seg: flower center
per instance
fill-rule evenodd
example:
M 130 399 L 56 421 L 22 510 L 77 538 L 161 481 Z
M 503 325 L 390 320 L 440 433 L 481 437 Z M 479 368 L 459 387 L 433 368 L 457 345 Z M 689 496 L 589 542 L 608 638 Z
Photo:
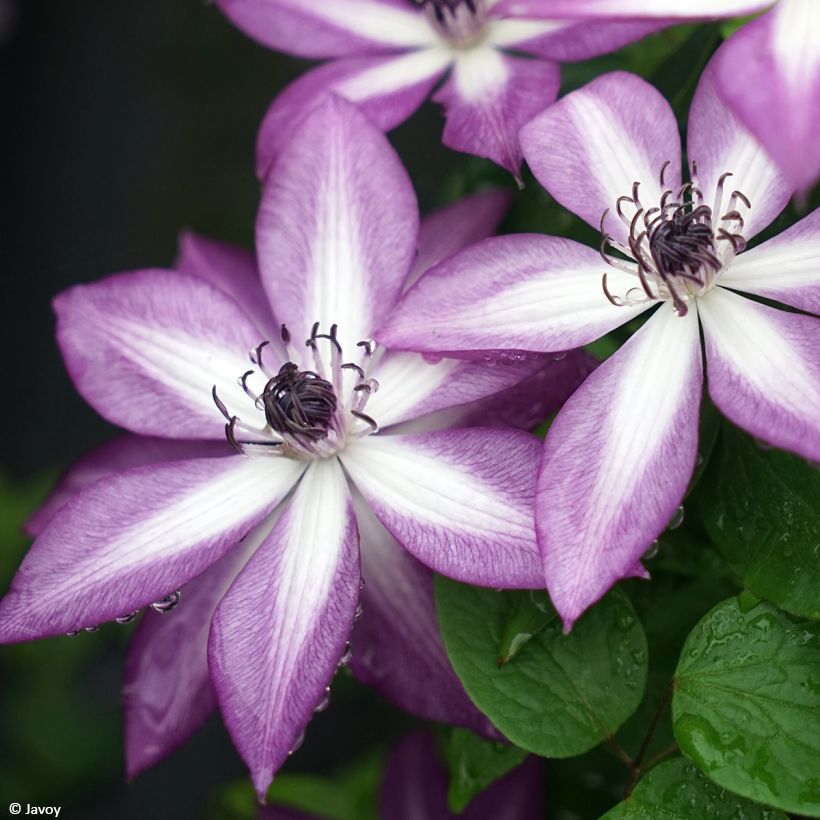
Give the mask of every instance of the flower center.
M 378 431 L 378 425 L 364 410 L 369 398 L 378 388 L 378 382 L 366 376 L 374 357 L 375 343 L 369 340 L 357 343 L 361 354 L 358 362 L 344 362 L 335 324 L 327 335 L 320 332 L 317 322 L 305 344 L 307 351 L 300 352 L 292 346 L 289 332 L 282 326 L 282 334 L 287 360 L 272 370 L 263 359 L 263 351 L 269 343 L 265 341 L 250 353 L 250 361 L 259 369 L 248 371 L 238 378 L 238 384 L 252 403 L 250 413 L 231 413 L 213 388 L 213 401 L 226 420 L 225 430 L 228 441 L 241 453 L 248 455 L 280 455 L 304 460 L 333 457 L 353 439 Z M 263 390 L 256 394 L 250 384 L 261 375 L 266 379 Z
M 624 246 L 607 233 L 604 226 L 609 210 L 604 212 L 601 222 L 601 255 L 608 265 L 637 277 L 638 283 L 623 296 L 612 295 L 607 285 L 607 273 L 603 275 L 602 286 L 606 296 L 615 306 L 632 305 L 647 301 L 670 300 L 679 316 L 688 314 L 688 302 L 711 289 L 718 275 L 746 245 L 741 232 L 745 220 L 737 209 L 739 202 L 747 208 L 751 207 L 748 199 L 738 190 L 731 193 L 726 212 L 719 218 L 717 230 L 713 224 L 714 216 L 722 211 L 725 182 L 732 174 L 727 172 L 718 179 L 713 207 L 706 205 L 697 179 L 697 163 L 692 163 L 691 181 L 681 187 L 677 193 L 665 186 L 666 162 L 660 171 L 660 186 L 663 193 L 657 206 L 644 208 L 639 196 L 639 182 L 634 182 L 631 195 L 620 196 L 616 202 L 616 213 L 628 230 L 628 246 Z M 628 259 L 613 256 L 607 252 L 608 246 L 618 251 Z
M 426 10 L 433 25 L 442 37 L 452 45 L 461 48 L 472 46 L 481 40 L 484 30 L 484 0 L 411 0 L 414 4 Z

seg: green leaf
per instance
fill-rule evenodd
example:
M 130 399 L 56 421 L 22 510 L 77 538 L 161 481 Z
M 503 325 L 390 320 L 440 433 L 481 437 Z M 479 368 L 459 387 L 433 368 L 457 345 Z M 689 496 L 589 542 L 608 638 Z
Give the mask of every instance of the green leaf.
M 515 596 L 513 604 L 503 629 L 498 656 L 498 665 L 502 666 L 512 659 L 531 638 L 545 628 L 548 623 L 558 617 L 543 593 L 535 592 L 529 593 Z
M 558 618 L 552 619 L 501 668 L 497 662 L 510 618 L 521 606 L 520 598 L 531 596 L 547 608 L 547 593 L 496 591 L 476 588 L 436 577 L 436 599 L 439 621 L 450 661 L 471 698 L 501 732 L 515 744 L 534 753 L 552 757 L 566 757 L 581 754 L 613 734 L 639 704 L 646 683 L 647 649 L 643 630 L 627 596 L 617 589 L 578 620 L 571 634 L 563 635 Z
M 658 820 L 661 816 L 665 820 L 752 820 L 787 820 L 783 813 L 763 807 L 733 795 L 716 786 L 703 776 L 691 762 L 678 758 L 657 766 L 641 779 L 630 796 L 603 816 L 602 820 Z
M 493 782 L 508 773 L 522 762 L 527 755 L 525 751 L 515 746 L 502 743 L 487 741 L 464 729 L 453 729 L 445 745 L 444 755 L 450 776 L 448 794 L 448 803 L 451 810 L 458 813 L 464 810 L 471 800 Z
M 727 562 L 749 589 L 759 596 L 798 616 L 820 619 L 820 470 L 797 457 L 780 451 L 760 448 L 748 435 L 726 424 L 707 472 L 693 497 L 704 528 Z
M 784 810 L 820 817 L 820 623 L 797 619 L 747 594 L 720 603 L 694 629 L 684 645 L 677 671 L 673 704 L 673 727 L 679 747 L 715 782 L 739 794 Z

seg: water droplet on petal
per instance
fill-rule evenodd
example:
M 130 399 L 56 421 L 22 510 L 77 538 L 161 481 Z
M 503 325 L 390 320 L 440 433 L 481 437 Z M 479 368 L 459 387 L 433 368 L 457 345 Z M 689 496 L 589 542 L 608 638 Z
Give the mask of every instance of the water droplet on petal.
M 684 520 L 685 511 L 683 506 L 681 504 L 676 510 L 673 516 L 668 525 L 668 530 L 674 530 L 678 528 L 683 524 Z
M 659 550 L 659 542 L 660 541 L 656 540 L 651 543 L 649 547 L 643 555 L 642 558 L 646 560 L 650 559 L 656 556 Z
M 151 604 L 150 603 L 150 608 L 156 612 L 162 614 L 169 612 L 179 604 L 181 597 L 181 591 L 175 591 L 164 597 L 160 600 Z
M 292 748 L 289 750 L 288 755 L 289 756 L 293 754 L 303 745 L 305 737 L 305 733 L 303 731 L 297 738 L 294 743 Z
M 68 637 L 75 637 L 79 635 L 81 630 L 77 629 L 78 630 L 73 630 L 66 633 L 67 638 Z
M 359 590 L 360 592 L 364 590 L 365 586 L 365 582 L 364 578 L 362 578 L 360 579 Z
M 338 668 L 342 668 L 347 666 L 350 662 L 352 658 L 353 654 L 352 647 L 349 641 L 345 646 L 345 650 L 338 664 Z
M 115 622 L 122 625 L 130 623 L 135 620 L 139 613 L 139 610 L 135 610 L 131 612 L 116 618 L 115 617 Z
M 697 453 L 696 462 L 696 467 L 701 467 L 704 462 L 704 458 L 702 454 L 701 453 Z
M 363 616 L 364 610 L 363 606 L 361 602 L 359 602 L 356 607 L 354 615 L 354 622 L 358 622 L 361 618 Z
M 83 631 L 87 632 L 88 633 L 93 633 L 98 631 L 100 626 L 96 625 L 91 625 L 93 626 L 85 627 Z
M 553 356 L 553 360 L 556 361 L 560 361 L 564 359 L 568 355 L 568 351 L 564 351 L 558 353 Z
M 314 712 L 318 713 L 323 711 L 327 709 L 330 703 L 330 696 L 331 690 L 329 685 L 325 689 L 324 694 L 322 698 L 315 708 Z

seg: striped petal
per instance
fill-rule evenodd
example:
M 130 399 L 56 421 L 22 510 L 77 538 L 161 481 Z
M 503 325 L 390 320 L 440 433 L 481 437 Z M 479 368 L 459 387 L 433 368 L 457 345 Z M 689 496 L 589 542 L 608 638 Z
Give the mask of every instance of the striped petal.
M 694 310 L 681 318 L 674 315 L 671 304 L 665 303 L 632 338 L 588 378 L 560 411 L 547 436 L 539 469 L 536 521 L 548 591 L 568 630 L 584 610 L 604 595 L 620 578 L 645 574 L 639 559 L 664 529 L 684 495 L 696 459 L 702 372 L 697 318 Z
M 594 19 L 599 18 L 620 19 L 624 18 L 649 19 L 655 18 L 666 19 L 670 24 L 691 19 L 717 19 L 752 14 L 771 5 L 772 0 L 500 0 L 494 8 L 496 14 L 537 18 Z

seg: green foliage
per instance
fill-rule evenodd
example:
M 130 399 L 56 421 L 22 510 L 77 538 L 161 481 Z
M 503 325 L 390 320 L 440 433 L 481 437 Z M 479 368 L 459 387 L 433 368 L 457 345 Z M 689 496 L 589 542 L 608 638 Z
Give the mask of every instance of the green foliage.
M 444 745 L 444 756 L 449 772 L 448 804 L 451 810 L 457 813 L 463 811 L 473 798 L 493 782 L 508 773 L 522 762 L 528 754 L 516 746 L 484 740 L 468 730 L 460 729 L 452 729 Z
M 673 702 L 674 732 L 681 749 L 715 782 L 739 794 L 775 807 L 811 816 L 820 815 L 820 624 L 792 617 L 746 592 L 717 605 L 695 628 L 684 645 L 676 675 Z
M 727 562 L 750 590 L 794 615 L 820 619 L 820 469 L 795 456 L 759 446 L 750 437 L 728 424 L 724 424 L 717 448 L 695 498 L 702 525 Z
M 616 589 L 578 621 L 569 635 L 565 635 L 555 613 L 528 639 L 518 644 L 517 652 L 502 664 L 502 653 L 509 649 L 510 622 L 520 623 L 529 605 L 540 612 L 549 606 L 546 593 L 497 591 L 474 588 L 439 577 L 436 581 L 436 599 L 440 625 L 450 660 L 472 700 L 513 743 L 534 753 L 551 757 L 566 757 L 583 753 L 613 734 L 637 707 L 644 691 L 647 667 L 647 650 L 645 634 L 626 594 Z M 528 626 L 538 622 L 535 611 L 524 618 Z
M 716 786 L 700 773 L 696 767 L 684 759 L 675 759 L 663 763 L 642 778 L 630 796 L 613 809 L 605 814 L 602 820 L 656 820 L 661 817 L 665 820 L 786 820 L 785 815 L 778 811 L 768 809 L 738 797 Z

